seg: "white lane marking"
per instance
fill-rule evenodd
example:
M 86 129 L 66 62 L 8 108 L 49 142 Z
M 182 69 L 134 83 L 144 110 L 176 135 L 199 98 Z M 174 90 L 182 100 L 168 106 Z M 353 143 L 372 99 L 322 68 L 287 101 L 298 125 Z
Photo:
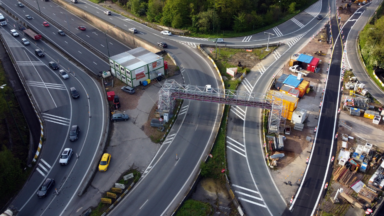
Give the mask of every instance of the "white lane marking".
M 66 90 L 66 88 L 63 84 L 49 83 L 33 81 L 27 81 L 28 86 L 44 88 L 60 90 Z
M 91 37 L 89 35 L 85 35 L 89 38 Z
M 293 22 L 301 28 L 302 28 L 306 25 L 303 25 L 301 22 L 294 18 L 292 18 L 291 21 Z
M 241 194 L 241 195 L 253 198 L 258 200 L 263 201 L 261 198 L 255 196 L 245 193 L 235 190 L 235 193 Z
M 40 163 L 37 165 L 44 170 L 46 171 L 44 172 L 48 172 L 48 169 L 47 169 Z
M 144 203 L 139 209 L 143 209 L 141 208 L 148 202 L 148 198 Z
M 227 138 L 234 142 L 243 147 L 245 147 L 245 145 L 228 136 L 227 137 Z M 238 187 L 240 187 L 239 185 Z
M 51 168 L 51 166 L 43 159 L 40 160 L 48 167 Z
M 281 37 L 282 36 L 283 36 L 282 32 L 276 27 L 274 27 L 273 30 L 277 36 Z
M 245 114 L 240 112 L 237 108 L 236 106 L 231 106 L 231 112 L 235 114 L 237 116 L 242 120 L 244 121 Z
M 47 176 L 43 173 L 45 172 L 42 172 L 39 168 L 35 169 L 44 177 L 45 177 Z
M 276 60 L 280 58 L 281 57 L 280 53 L 276 50 L 272 52 L 272 53 Z
M 16 63 L 20 66 L 32 66 L 30 65 L 39 66 L 45 66 L 45 64 L 43 62 L 39 61 L 16 61 Z
M 257 205 L 268 209 L 269 210 L 266 205 L 265 205 L 258 203 L 255 202 L 241 197 L 239 199 L 249 203 Z
M 252 86 L 250 82 L 245 78 L 243 81 L 243 84 L 246 89 L 250 94 L 251 92 Z
M 226 140 L 227 145 L 227 148 L 233 151 L 246 158 L 245 151 L 245 146 L 242 144 L 238 142 L 232 138 L 231 139 L 228 135 L 227 137 L 227 142 Z M 237 148 L 239 150 L 236 150 Z M 234 148 L 232 148 L 233 146 Z M 234 149 L 235 147 L 236 149 Z
M 50 92 L 48 88 L 46 87 L 45 87 L 53 102 L 56 108 L 57 108 L 57 106 L 54 99 L 53 98 L 53 97 Z M 43 81 L 43 80 L 35 66 L 32 65 L 35 70 L 37 75 L 39 76 L 41 81 Z M 29 58 L 29 54 L 28 56 L 25 50 L 24 51 L 25 54 L 29 60 L 30 61 L 31 61 L 30 56 Z
M 266 69 L 261 62 L 257 65 L 258 68 L 260 73 L 263 74 L 266 70 Z
M 249 42 L 251 40 L 252 36 L 247 36 L 243 38 L 242 42 Z
M 103 44 L 99 44 L 103 47 L 105 46 Z
M 59 116 L 51 115 L 46 113 L 42 113 L 44 119 L 47 121 L 58 124 L 62 125 L 69 126 L 70 119 Z
M 94 64 L 97 65 L 97 63 L 93 61 Z
M 99 35 L 95 32 L 91 32 L 94 34 L 97 36 Z
M 79 50 L 78 52 L 81 54 L 82 54 Z
M 183 114 L 187 113 L 189 105 L 187 105 L 183 107 L 180 109 L 179 115 L 183 115 Z

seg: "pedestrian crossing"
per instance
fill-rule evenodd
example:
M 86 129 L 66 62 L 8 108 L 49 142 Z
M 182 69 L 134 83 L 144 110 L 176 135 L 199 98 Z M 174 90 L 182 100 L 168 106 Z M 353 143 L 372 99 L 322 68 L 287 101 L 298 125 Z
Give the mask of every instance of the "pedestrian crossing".
M 241 107 L 235 106 L 231 106 L 231 112 L 233 113 L 239 118 L 244 121 L 245 119 L 245 113 L 246 115 L 245 111 L 240 108 Z
M 251 93 L 253 88 L 250 82 L 245 78 L 244 78 L 242 82 L 243 85 L 248 92 L 249 93 Z
M 275 49 L 272 53 L 276 60 L 280 58 L 281 56 L 281 54 L 276 50 Z
M 273 30 L 278 37 L 279 37 L 283 36 L 282 32 L 276 27 L 275 27 L 271 30 Z
M 187 105 L 183 107 L 180 109 L 180 111 L 178 115 L 182 115 L 187 113 L 189 105 Z
M 16 61 L 16 63 L 20 66 L 45 66 L 45 64 L 43 62 L 39 61 Z
M 50 114 L 46 113 L 42 113 L 43 118 L 45 121 L 61 125 L 65 126 L 69 126 L 70 124 L 70 119 L 68 118 L 63 117 Z
M 246 157 L 245 152 L 245 148 L 244 144 L 243 144 L 228 136 L 226 142 L 227 144 L 227 148 L 231 150 L 244 157 Z M 244 112 L 244 116 L 245 116 L 245 112 L 240 108 L 237 106 L 232 106 L 231 109 L 232 113 L 233 108 L 236 107 L 237 109 L 238 110 Z
M 41 158 L 36 169 L 43 177 L 47 177 L 46 176 L 49 172 L 51 168 L 52 168 L 50 164 L 48 164 L 45 160 Z
M 63 84 L 49 83 L 33 81 L 27 81 L 27 83 L 29 86 L 43 88 L 51 89 L 62 90 L 66 90 L 65 86 Z
M 171 134 L 173 135 L 168 135 L 166 139 L 164 140 L 162 144 L 163 144 L 163 145 L 172 143 L 172 142 L 174 139 L 176 135 L 177 134 Z
M 292 18 L 291 21 L 293 22 L 301 28 L 305 27 L 303 26 L 305 25 L 301 23 L 301 22 L 294 18 Z
M 247 36 L 243 38 L 242 42 L 249 42 L 251 40 L 252 36 Z
M 250 203 L 261 207 L 268 208 L 265 203 L 260 194 L 258 191 L 254 190 L 244 187 L 234 184 L 232 184 L 234 191 L 237 195 L 238 200 L 242 200 L 242 201 Z
M 305 34 L 305 33 L 302 34 L 294 38 L 286 44 L 290 47 L 291 47 L 301 39 Z

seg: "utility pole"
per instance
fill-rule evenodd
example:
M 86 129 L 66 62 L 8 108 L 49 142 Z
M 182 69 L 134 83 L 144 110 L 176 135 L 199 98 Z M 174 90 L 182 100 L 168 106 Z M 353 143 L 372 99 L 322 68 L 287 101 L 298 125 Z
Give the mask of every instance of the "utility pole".
M 39 5 L 39 0 L 36 0 L 38 7 L 40 15 L 41 13 L 41 11 Z
M 272 34 L 273 37 L 274 34 L 273 33 L 265 32 L 264 33 L 264 34 L 268 34 L 268 38 L 267 47 L 265 51 L 269 51 L 269 39 Z

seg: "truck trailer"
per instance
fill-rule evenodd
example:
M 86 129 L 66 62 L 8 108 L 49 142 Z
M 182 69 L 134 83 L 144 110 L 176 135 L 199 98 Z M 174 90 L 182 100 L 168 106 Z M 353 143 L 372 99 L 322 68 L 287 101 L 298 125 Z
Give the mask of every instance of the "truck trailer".
M 23 30 L 25 34 L 26 34 L 31 37 L 31 38 L 35 40 L 39 40 L 43 38 L 42 37 L 41 35 L 36 33 L 30 29 L 26 29 L 24 30 Z

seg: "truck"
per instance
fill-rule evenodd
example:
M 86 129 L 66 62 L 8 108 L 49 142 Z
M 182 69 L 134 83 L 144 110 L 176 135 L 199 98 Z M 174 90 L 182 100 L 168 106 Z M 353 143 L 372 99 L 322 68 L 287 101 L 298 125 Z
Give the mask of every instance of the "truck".
M 300 67 L 298 66 L 300 65 L 295 65 L 290 67 L 289 66 L 289 70 L 292 72 L 296 73 L 300 73 L 304 75 L 305 76 L 306 76 L 310 73 L 312 72 L 305 70 Z
M 0 13 L 0 25 L 2 26 L 6 26 L 7 24 L 7 22 L 4 16 Z
M 30 29 L 26 29 L 22 31 L 33 39 L 37 41 L 38 40 L 42 39 L 42 36 L 41 35 L 36 33 Z

